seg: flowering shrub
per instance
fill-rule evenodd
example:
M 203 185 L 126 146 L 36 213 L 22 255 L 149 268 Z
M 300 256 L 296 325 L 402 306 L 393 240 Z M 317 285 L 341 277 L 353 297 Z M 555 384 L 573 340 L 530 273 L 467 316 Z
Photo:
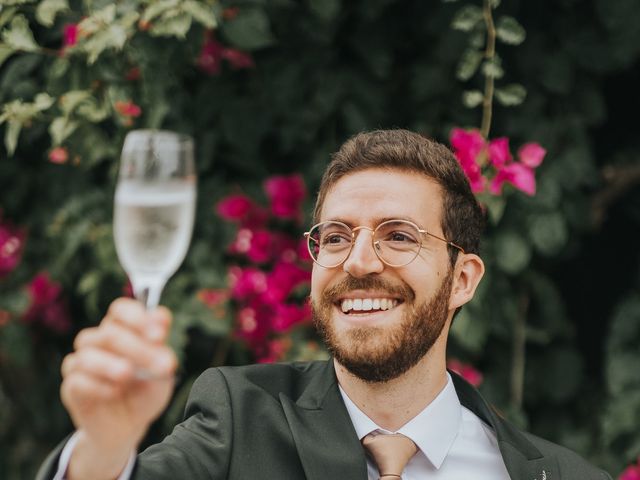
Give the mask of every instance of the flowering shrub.
M 68 332 L 71 327 L 71 322 L 66 302 L 62 295 L 62 289 L 60 285 L 50 279 L 48 273 L 40 273 L 33 278 L 28 287 L 30 298 L 30 304 L 22 318 L 25 323 L 44 328 L 56 334 L 63 334 Z
M 0 280 L 4 277 L 8 276 L 18 266 L 23 252 L 26 235 L 25 231 L 15 227 L 7 222 L 3 222 L 0 209 Z
M 219 201 L 214 209 L 221 218 L 233 224 L 235 228 L 235 237 L 228 248 L 228 253 L 243 265 L 232 265 L 228 271 L 228 291 L 208 291 L 202 299 L 215 306 L 228 299 L 232 300 L 235 310 L 235 335 L 245 342 L 259 362 L 270 362 L 285 359 L 292 345 L 290 334 L 295 327 L 307 325 L 311 317 L 311 310 L 306 298 L 310 276 L 311 261 L 303 241 L 282 230 L 282 224 L 278 222 L 278 230 L 272 226 L 273 220 L 279 219 L 291 222 L 298 230 L 303 219 L 302 206 L 306 193 L 306 187 L 300 175 L 270 177 L 264 183 L 264 189 L 270 204 L 267 209 L 255 203 L 244 194 L 232 194 Z
M 472 365 L 467 363 L 464 363 L 459 360 L 455 358 L 450 358 L 447 362 L 447 368 L 453 371 L 458 374 L 473 386 L 478 387 L 482 384 L 483 380 L 483 374 Z

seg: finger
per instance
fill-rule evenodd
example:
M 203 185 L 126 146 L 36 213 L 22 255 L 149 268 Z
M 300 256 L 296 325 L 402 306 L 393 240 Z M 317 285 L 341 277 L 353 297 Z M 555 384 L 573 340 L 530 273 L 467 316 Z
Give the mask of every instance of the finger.
M 141 334 L 145 334 L 145 320 L 146 312 L 144 306 L 139 302 L 130 298 L 118 298 L 110 304 L 108 311 L 102 323 L 104 324 L 111 323 L 117 323 Z
M 175 355 L 171 349 L 165 345 L 151 343 L 143 337 L 120 325 L 111 323 L 98 328 L 86 329 L 80 332 L 76 338 L 75 345 L 77 351 L 93 348 L 106 350 L 129 361 L 137 367 L 145 368 L 158 375 L 164 375 L 171 374 L 175 371 L 176 365 Z
M 166 341 L 171 323 L 171 313 L 166 307 L 160 306 L 153 310 L 146 310 L 140 302 L 129 298 L 120 298 L 112 302 L 103 323 L 118 323 L 134 331 L 146 336 L 150 340 L 158 343 Z
M 131 380 L 133 377 L 135 369 L 131 362 L 108 351 L 95 348 L 85 348 L 73 354 L 68 355 L 63 362 L 62 367 L 62 371 L 63 377 L 67 377 L 75 372 L 81 372 L 85 374 L 115 383 L 125 383 Z
M 97 403 L 114 399 L 120 394 L 120 387 L 116 384 L 92 376 L 81 372 L 75 372 L 64 379 L 62 383 L 60 393 L 63 404 L 70 410 L 75 410 L 75 408 L 84 408 Z

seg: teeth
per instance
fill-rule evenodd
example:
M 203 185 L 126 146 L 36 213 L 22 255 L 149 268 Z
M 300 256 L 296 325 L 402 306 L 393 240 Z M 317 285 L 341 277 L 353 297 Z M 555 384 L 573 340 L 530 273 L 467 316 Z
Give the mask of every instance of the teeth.
M 368 298 L 364 299 L 344 299 L 341 303 L 341 310 L 345 313 L 352 311 L 388 310 L 397 306 L 398 302 L 396 299 L 379 298 L 373 299 Z

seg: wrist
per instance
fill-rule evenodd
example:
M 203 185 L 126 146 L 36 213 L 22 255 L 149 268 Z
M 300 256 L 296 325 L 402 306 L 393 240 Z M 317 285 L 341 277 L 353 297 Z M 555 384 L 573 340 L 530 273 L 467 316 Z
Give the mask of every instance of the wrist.
M 117 480 L 130 461 L 132 455 L 136 450 L 138 442 L 119 442 L 106 444 L 102 442 L 98 443 L 80 429 L 77 433 L 77 441 L 73 449 L 65 478 L 69 480 L 81 480 L 85 479 L 98 480 Z

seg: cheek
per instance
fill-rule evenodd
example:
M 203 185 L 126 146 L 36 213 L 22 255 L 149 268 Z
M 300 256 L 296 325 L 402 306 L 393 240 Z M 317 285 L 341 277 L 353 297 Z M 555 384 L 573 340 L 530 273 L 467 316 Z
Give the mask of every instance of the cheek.
M 311 284 L 311 290 L 310 295 L 313 300 L 318 300 L 322 294 L 327 285 L 329 276 L 330 276 L 330 271 L 324 268 L 314 264 L 312 269 Z

